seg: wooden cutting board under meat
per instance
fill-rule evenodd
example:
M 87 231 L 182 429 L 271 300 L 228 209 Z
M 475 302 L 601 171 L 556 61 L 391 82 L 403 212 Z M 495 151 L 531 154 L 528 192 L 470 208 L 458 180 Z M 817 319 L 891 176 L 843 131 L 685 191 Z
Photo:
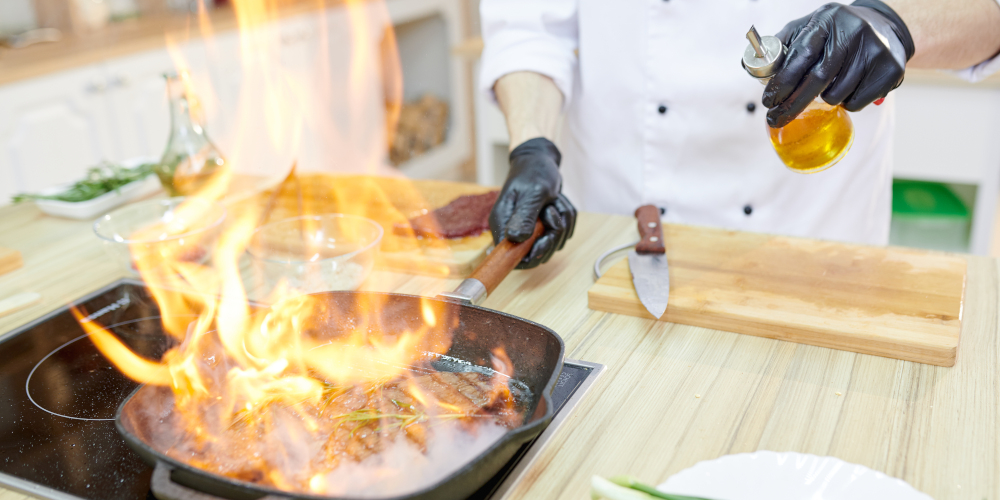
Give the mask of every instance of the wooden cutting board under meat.
M 670 273 L 669 306 L 660 320 L 942 366 L 954 366 L 959 343 L 967 261 L 958 255 L 892 247 L 872 247 L 667 224 L 663 225 Z M 626 259 L 612 266 L 588 291 L 589 308 L 596 310 L 652 318 L 637 297 Z
M 432 238 L 415 238 L 398 234 L 394 227 L 400 224 L 406 225 L 409 219 L 443 206 L 462 195 L 479 194 L 495 189 L 467 183 L 355 175 L 314 174 L 303 174 L 282 184 L 279 194 L 265 222 L 270 222 L 301 214 L 346 213 L 370 218 L 381 224 L 384 230 L 383 242 L 376 266 L 381 269 L 407 273 L 459 278 L 469 275 L 484 258 L 493 241 L 488 231 L 475 236 L 454 239 Z M 273 190 L 258 196 L 259 203 L 266 204 L 270 201 Z
M 0 275 L 13 271 L 23 266 L 23 260 L 20 252 L 8 248 L 0 247 Z

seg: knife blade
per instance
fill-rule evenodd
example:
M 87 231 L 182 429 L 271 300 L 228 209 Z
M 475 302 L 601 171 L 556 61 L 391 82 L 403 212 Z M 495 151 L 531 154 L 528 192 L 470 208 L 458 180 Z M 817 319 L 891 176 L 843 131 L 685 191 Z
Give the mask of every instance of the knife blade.
M 632 275 L 632 280 L 640 301 L 650 314 L 659 319 L 665 314 L 669 298 L 669 273 L 662 231 L 659 209 L 653 205 L 645 205 L 638 208 L 635 213 L 638 223 L 640 240 L 628 255 L 629 268 Z

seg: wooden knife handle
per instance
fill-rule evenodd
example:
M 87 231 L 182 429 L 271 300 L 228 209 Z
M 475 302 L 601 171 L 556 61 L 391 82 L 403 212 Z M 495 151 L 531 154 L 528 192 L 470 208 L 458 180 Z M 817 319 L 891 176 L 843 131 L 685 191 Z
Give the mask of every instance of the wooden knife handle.
M 522 260 L 529 252 L 534 243 L 544 233 L 544 226 L 539 220 L 535 226 L 532 236 L 524 242 L 516 243 L 504 238 L 490 253 L 486 258 L 473 272 L 469 277 L 479 280 L 485 287 L 490 295 L 503 280 Z
M 638 208 L 635 212 L 635 216 L 638 221 L 638 230 L 641 237 L 635 248 L 638 254 L 665 254 L 665 248 L 663 240 L 662 227 L 660 217 L 660 211 L 655 205 L 645 205 Z

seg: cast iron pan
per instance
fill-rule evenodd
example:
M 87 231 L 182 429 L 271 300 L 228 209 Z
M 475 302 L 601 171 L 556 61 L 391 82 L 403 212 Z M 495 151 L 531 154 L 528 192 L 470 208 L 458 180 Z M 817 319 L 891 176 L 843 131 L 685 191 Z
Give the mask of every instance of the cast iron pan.
M 366 292 L 327 292 L 318 294 L 338 311 L 338 318 L 370 315 L 361 306 L 376 298 L 385 305 L 379 313 L 385 324 L 414 325 L 422 322 L 421 300 L 443 301 L 458 318 L 451 346 L 446 356 L 489 368 L 491 350 L 503 346 L 514 367 L 513 378 L 529 388 L 525 400 L 525 422 L 519 427 L 511 430 L 484 452 L 470 459 L 453 473 L 424 489 L 393 497 L 378 497 L 385 500 L 461 500 L 471 495 L 498 472 L 521 446 L 541 433 L 552 419 L 553 409 L 550 395 L 562 367 L 564 346 L 561 338 L 552 330 L 533 322 L 450 298 L 430 299 L 407 295 Z M 213 474 L 180 462 L 148 445 L 148 437 L 157 432 L 156 421 L 140 410 L 169 394 L 169 388 L 143 385 L 121 404 L 116 413 L 116 427 L 128 445 L 154 468 L 151 489 L 160 500 L 264 500 L 360 500 L 364 497 L 322 496 L 286 492 Z M 470 282 L 490 293 L 526 254 L 542 229 L 539 222 L 532 238 L 520 245 L 504 240 L 457 290 L 468 289 Z M 464 363 L 436 362 L 435 367 L 442 371 L 463 371 Z

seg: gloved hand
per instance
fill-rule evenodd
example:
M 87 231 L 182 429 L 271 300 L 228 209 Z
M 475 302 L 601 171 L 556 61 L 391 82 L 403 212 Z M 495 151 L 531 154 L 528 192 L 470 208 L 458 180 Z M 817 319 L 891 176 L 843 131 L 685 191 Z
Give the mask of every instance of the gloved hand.
M 901 18 L 890 8 L 879 0 L 858 0 L 849 6 L 835 3 L 827 4 L 807 16 L 789 23 L 776 36 L 789 48 L 784 65 L 767 84 L 761 103 L 770 109 L 767 114 L 767 124 L 775 128 L 787 125 L 819 94 L 830 105 L 842 104 L 849 111 L 857 111 L 885 96 L 902 83 L 906 63 L 914 54 L 914 45 L 910 33 Z
M 536 241 L 529 253 L 519 265 L 518 269 L 528 269 L 548 261 L 556 251 L 562 249 L 567 239 L 572 236 L 577 214 L 576 209 L 561 192 L 561 177 L 558 170 L 561 155 L 555 145 L 545 138 L 534 138 L 519 145 L 509 154 L 510 172 L 489 217 L 489 222 L 494 242 L 498 243 L 505 237 L 515 242 L 523 242 L 532 235 L 536 221 L 540 219 L 546 230 Z

